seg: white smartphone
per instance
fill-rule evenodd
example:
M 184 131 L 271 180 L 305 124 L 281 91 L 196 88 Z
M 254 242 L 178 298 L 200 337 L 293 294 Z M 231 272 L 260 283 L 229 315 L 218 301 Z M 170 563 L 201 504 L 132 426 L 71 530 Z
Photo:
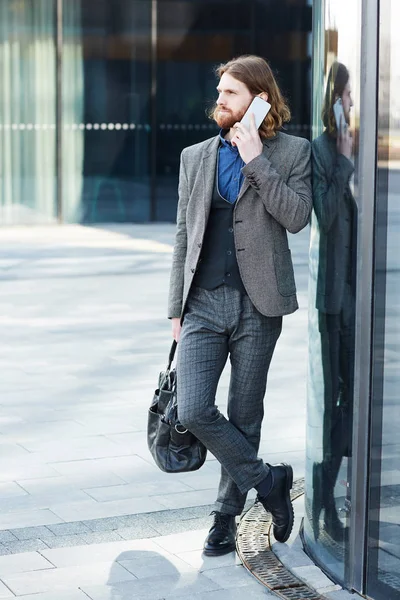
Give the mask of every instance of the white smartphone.
M 255 118 L 255 124 L 257 129 L 259 128 L 272 106 L 266 101 L 257 96 L 253 100 L 247 110 L 242 119 L 241 118 L 241 123 L 245 125 L 249 130 L 250 126 L 250 114 L 253 113 Z
M 333 109 L 337 130 L 339 131 L 341 126 L 345 131 L 347 128 L 347 123 L 345 118 L 343 106 L 341 98 L 338 98 L 333 105 Z

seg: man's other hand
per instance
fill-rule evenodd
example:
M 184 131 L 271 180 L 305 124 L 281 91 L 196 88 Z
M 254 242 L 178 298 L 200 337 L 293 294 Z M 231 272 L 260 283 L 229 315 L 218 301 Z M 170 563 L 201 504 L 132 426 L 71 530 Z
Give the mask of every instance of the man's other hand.
M 181 329 L 181 327 L 180 318 L 172 318 L 172 336 L 175 341 L 178 342 L 179 340 Z

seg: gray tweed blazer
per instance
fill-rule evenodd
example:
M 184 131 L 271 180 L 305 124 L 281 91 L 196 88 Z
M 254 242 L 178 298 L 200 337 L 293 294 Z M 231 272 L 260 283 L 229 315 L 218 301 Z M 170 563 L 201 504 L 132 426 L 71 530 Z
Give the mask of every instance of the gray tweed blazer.
M 243 167 L 242 172 L 245 176 L 234 210 L 233 224 L 235 245 L 238 264 L 244 286 L 254 306 L 265 316 L 279 316 L 292 313 L 298 308 L 293 268 L 286 232 L 296 233 L 305 227 L 309 221 L 312 206 L 310 145 L 307 140 L 279 132 L 273 139 L 265 140 L 262 154 Z M 186 301 L 198 263 L 210 209 L 215 174 L 219 135 L 184 149 L 181 156 L 178 192 L 179 196 L 176 233 L 170 282 L 168 318 L 183 317 Z

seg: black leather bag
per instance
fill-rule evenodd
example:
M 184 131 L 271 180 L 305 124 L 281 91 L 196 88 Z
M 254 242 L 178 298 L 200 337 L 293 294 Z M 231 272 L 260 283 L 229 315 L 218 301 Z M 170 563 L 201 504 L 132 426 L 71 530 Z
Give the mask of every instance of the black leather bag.
M 175 369 L 170 370 L 177 344 L 174 340 L 170 351 L 167 369 L 160 373 L 158 387 L 155 391 L 152 403 L 149 409 L 147 435 L 148 447 L 156 464 L 162 471 L 170 473 L 177 473 L 197 470 L 204 464 L 207 452 L 206 447 L 190 432 L 179 423 L 177 411 L 177 378 Z

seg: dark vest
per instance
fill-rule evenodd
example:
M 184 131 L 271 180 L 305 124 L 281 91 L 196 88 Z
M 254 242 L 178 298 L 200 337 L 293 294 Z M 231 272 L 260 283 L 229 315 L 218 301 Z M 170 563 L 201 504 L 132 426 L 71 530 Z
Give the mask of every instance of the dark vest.
M 204 289 L 211 290 L 223 284 L 233 287 L 246 294 L 239 271 L 235 250 L 233 222 L 234 205 L 221 197 L 218 192 L 217 185 L 217 174 L 216 174 L 209 216 L 197 269 L 194 277 L 193 284 Z

